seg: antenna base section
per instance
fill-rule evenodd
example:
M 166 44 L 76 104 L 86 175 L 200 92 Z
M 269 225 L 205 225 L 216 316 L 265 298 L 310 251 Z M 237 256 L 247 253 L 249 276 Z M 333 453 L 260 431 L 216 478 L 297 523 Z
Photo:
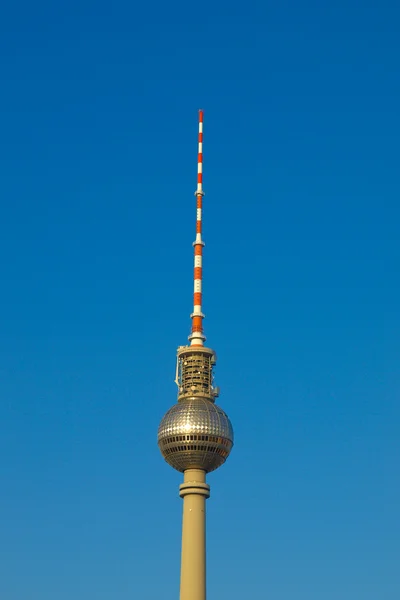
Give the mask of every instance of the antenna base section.
M 213 368 L 216 363 L 216 354 L 212 349 L 202 346 L 184 346 L 178 348 L 177 357 L 176 382 L 178 386 L 178 402 L 191 398 L 201 398 L 215 403 L 215 399 L 219 394 L 219 387 L 214 386 Z
M 203 333 L 199 331 L 192 332 L 188 337 L 189 342 L 190 341 L 192 345 L 196 345 L 203 346 L 206 339 L 206 337 Z M 194 341 L 198 340 L 198 344 L 194 344 Z

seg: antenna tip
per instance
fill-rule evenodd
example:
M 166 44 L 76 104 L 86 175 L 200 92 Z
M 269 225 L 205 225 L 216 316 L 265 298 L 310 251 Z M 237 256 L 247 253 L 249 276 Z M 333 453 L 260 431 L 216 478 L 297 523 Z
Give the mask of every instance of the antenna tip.
M 203 118 L 203 111 L 204 113 L 203 109 L 199 109 L 199 121 L 202 122 Z

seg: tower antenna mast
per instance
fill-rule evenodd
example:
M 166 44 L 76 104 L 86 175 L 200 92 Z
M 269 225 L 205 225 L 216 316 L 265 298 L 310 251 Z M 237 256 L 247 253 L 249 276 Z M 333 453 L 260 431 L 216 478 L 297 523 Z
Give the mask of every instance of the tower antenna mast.
M 191 334 L 189 338 L 191 346 L 203 346 L 205 339 L 203 328 L 203 323 L 204 315 L 202 312 L 202 260 L 204 243 L 202 239 L 202 221 L 203 199 L 204 194 L 203 187 L 203 110 L 199 110 L 198 137 L 197 183 L 197 187 L 195 194 L 197 201 L 196 228 L 196 238 L 193 244 L 194 248 L 194 304 L 193 313 L 191 314 L 192 322 Z

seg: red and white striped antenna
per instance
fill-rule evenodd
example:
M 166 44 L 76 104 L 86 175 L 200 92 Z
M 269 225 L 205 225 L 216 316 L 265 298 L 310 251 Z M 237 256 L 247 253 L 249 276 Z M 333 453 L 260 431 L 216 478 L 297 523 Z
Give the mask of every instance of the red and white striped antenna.
M 203 332 L 203 323 L 204 315 L 202 312 L 202 256 L 204 243 L 202 239 L 202 200 L 204 195 L 203 188 L 203 110 L 199 110 L 198 152 L 198 161 L 197 188 L 195 194 L 197 201 L 196 240 L 193 244 L 194 248 L 194 307 L 192 315 L 191 313 L 192 325 L 191 334 L 189 338 L 191 346 L 203 346 L 206 338 Z

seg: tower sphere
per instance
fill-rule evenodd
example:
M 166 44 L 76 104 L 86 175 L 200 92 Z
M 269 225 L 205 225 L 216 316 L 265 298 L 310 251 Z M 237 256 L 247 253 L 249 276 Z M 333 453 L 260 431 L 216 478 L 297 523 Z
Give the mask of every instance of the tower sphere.
M 187 469 L 201 469 L 207 472 L 213 471 L 222 465 L 228 456 L 233 445 L 233 431 L 231 423 L 225 412 L 211 401 L 196 397 L 183 400 L 175 404 L 167 411 L 160 424 L 158 432 L 158 444 L 162 454 L 167 463 L 177 470 L 183 472 Z

